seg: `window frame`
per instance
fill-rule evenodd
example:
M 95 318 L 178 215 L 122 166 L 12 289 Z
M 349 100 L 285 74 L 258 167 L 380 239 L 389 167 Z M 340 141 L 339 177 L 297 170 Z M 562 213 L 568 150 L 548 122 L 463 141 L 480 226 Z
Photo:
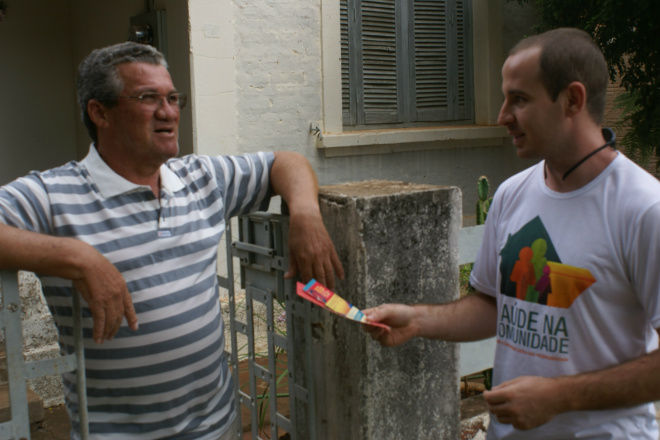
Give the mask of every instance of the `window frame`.
M 501 3 L 484 0 L 472 0 L 472 55 L 474 110 L 474 124 L 462 125 L 437 125 L 409 128 L 379 128 L 363 130 L 345 130 L 342 121 L 341 41 L 340 22 L 340 9 L 338 0 L 321 0 L 321 36 L 323 88 L 322 120 L 312 124 L 311 129 L 316 135 L 316 146 L 328 157 L 361 154 L 373 154 L 400 151 L 416 151 L 429 149 L 503 145 L 507 136 L 505 128 L 497 126 L 497 117 L 501 103 L 501 66 L 503 61 Z

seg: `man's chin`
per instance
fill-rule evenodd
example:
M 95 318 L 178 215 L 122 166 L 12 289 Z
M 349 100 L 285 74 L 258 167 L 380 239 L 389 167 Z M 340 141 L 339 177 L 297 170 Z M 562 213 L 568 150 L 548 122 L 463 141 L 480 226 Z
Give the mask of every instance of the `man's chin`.
M 517 156 L 521 159 L 534 159 L 538 157 L 538 155 L 534 154 L 530 149 L 526 148 L 523 146 L 517 146 L 516 148 L 516 152 Z
M 161 146 L 160 151 L 162 155 L 166 160 L 177 156 L 179 151 L 179 147 L 178 142 L 176 144 Z

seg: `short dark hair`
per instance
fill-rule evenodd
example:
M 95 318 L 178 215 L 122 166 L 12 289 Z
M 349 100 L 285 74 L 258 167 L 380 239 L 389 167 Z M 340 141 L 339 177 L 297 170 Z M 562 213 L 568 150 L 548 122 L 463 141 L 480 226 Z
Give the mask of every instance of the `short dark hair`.
M 142 62 L 167 67 L 167 63 L 164 57 L 158 50 L 151 46 L 132 42 L 124 42 L 92 51 L 80 64 L 78 70 L 77 87 L 78 99 L 84 124 L 90 136 L 95 143 L 98 141 L 96 126 L 91 120 L 87 111 L 87 105 L 90 100 L 94 99 L 107 106 L 113 106 L 117 104 L 119 95 L 125 86 L 117 69 L 117 65 L 125 63 Z
M 582 30 L 571 28 L 559 28 L 523 39 L 510 50 L 509 55 L 513 55 L 524 50 L 534 47 L 540 47 L 540 70 L 541 80 L 553 101 L 557 99 L 558 95 L 572 82 L 577 81 L 585 85 L 587 96 L 587 109 L 592 119 L 599 125 L 603 120 L 609 76 L 607 64 L 600 48 L 589 34 Z

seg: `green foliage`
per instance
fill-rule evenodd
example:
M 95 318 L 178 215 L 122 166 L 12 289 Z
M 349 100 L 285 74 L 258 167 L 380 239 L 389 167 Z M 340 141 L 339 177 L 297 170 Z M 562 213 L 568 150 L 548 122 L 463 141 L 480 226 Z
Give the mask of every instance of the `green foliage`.
M 660 154 L 660 45 L 657 40 L 660 33 L 660 1 L 653 0 L 518 0 L 519 4 L 532 3 L 541 18 L 541 22 L 536 28 L 537 32 L 560 27 L 573 27 L 582 29 L 591 34 L 602 49 L 610 70 L 610 76 L 613 81 L 618 77 L 628 94 L 626 99 L 634 101 L 624 115 L 619 128 L 627 128 L 626 133 L 618 143 L 630 151 L 637 151 L 641 157 L 647 157 L 652 153 Z
M 476 221 L 477 225 L 484 224 L 487 216 L 490 205 L 492 201 L 492 197 L 489 197 L 489 184 L 488 180 L 485 176 L 481 176 L 478 180 L 477 185 L 478 199 L 476 207 Z
M 474 292 L 475 289 L 469 284 L 469 279 L 471 271 L 472 271 L 473 263 L 468 263 L 463 265 L 459 266 L 459 289 L 461 297 L 465 296 L 470 293 Z

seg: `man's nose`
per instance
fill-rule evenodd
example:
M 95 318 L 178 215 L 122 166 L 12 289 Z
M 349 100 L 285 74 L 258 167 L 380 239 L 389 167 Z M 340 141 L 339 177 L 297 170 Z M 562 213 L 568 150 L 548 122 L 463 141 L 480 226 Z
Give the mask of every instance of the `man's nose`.
M 506 102 L 504 103 L 503 103 L 498 116 L 497 121 L 498 125 L 506 126 L 512 122 L 513 122 L 513 116 L 508 110 Z
M 156 116 L 162 119 L 175 119 L 177 115 L 179 115 L 180 110 L 177 104 L 172 104 L 168 101 L 166 97 L 164 97 L 160 102 L 158 107 L 156 111 Z

